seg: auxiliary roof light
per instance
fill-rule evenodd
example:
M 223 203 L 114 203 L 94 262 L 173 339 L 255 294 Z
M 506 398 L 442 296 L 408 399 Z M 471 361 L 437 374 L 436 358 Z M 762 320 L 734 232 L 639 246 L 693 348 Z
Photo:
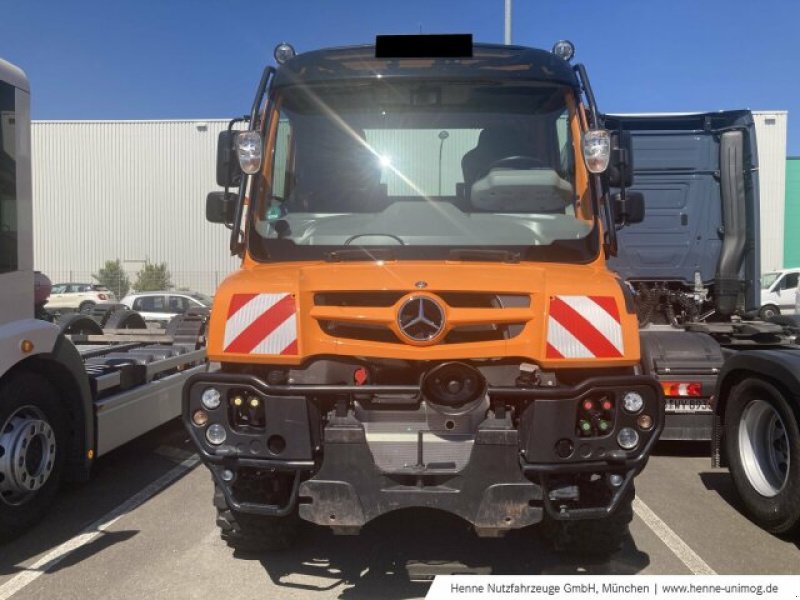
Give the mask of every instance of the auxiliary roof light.
M 552 49 L 552 53 L 558 56 L 566 61 L 570 61 L 574 56 L 575 52 L 575 48 L 571 41 L 565 40 L 559 40 L 554 44 Z
M 275 59 L 278 64 L 283 64 L 287 61 L 294 57 L 296 53 L 295 49 L 289 44 L 285 42 L 282 42 L 276 46 L 273 53 Z

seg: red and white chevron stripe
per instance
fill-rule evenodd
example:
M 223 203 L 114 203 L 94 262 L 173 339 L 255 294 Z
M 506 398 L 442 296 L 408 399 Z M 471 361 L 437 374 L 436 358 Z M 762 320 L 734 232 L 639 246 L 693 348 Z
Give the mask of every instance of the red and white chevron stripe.
M 229 305 L 223 345 L 224 352 L 251 354 L 296 355 L 298 351 L 297 344 L 297 328 L 296 305 L 294 297 L 286 292 L 274 294 L 233 294 Z
M 623 356 L 624 352 L 620 315 L 615 298 L 607 296 L 553 296 L 550 301 L 548 324 L 546 358 L 611 358 Z

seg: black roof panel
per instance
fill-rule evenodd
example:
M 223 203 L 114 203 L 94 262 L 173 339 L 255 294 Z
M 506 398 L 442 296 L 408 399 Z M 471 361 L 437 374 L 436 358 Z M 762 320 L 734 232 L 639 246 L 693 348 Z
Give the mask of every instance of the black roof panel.
M 429 78 L 525 80 L 547 82 L 577 87 L 578 83 L 571 64 L 547 51 L 525 47 L 490 44 L 475 44 L 472 58 L 375 58 L 375 45 L 356 46 L 322 49 L 299 54 L 279 67 L 273 83 L 274 87 L 341 80 L 384 78 L 403 78 L 424 79 Z

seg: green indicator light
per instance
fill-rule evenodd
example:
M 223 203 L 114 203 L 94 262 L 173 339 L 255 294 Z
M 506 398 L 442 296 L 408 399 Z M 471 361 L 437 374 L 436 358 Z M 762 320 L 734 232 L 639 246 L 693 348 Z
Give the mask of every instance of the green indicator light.
M 598 424 L 598 427 L 600 431 L 607 431 L 609 428 L 609 422 L 608 422 L 604 420 L 600 420 Z
M 579 425 L 580 429 L 584 432 L 590 432 L 591 428 L 591 425 L 589 421 L 585 420 L 580 420 Z

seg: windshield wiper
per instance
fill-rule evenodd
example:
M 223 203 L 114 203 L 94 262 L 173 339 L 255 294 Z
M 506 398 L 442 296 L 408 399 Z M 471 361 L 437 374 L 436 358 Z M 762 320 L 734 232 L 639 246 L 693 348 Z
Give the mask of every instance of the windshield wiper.
M 480 261 L 518 263 L 520 262 L 521 253 L 504 250 L 484 249 L 461 249 L 457 248 L 450 251 L 448 256 L 448 260 Z
M 377 248 L 357 247 L 353 248 L 332 251 L 324 253 L 324 257 L 327 262 L 338 262 L 352 260 L 395 260 L 394 254 L 391 250 L 383 248 Z

